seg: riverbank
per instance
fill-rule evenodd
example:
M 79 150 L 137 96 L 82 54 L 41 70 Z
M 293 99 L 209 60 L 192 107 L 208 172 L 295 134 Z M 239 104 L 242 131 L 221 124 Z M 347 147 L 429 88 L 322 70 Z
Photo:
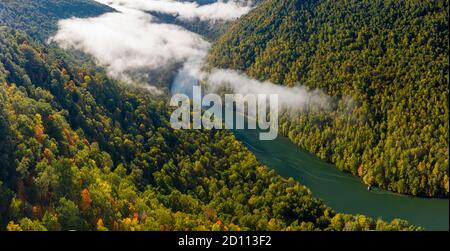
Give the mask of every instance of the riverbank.
M 377 218 L 388 220 L 399 218 L 407 220 L 412 224 L 423 227 L 427 230 L 449 230 L 449 199 L 444 199 L 415 197 L 397 194 L 376 188 L 369 191 L 359 178 L 342 172 L 332 165 L 321 160 L 296 146 L 287 137 L 279 136 L 275 141 L 259 141 L 258 130 L 234 130 L 236 137 L 247 146 L 249 150 L 253 152 L 260 162 L 275 170 L 280 175 L 286 177 L 292 177 L 310 189 L 315 196 L 337 211 L 352 214 L 362 214 Z

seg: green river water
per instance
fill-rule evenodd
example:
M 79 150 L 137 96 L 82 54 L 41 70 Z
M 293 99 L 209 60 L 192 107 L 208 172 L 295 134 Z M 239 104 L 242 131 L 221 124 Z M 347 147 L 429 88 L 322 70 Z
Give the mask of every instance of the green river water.
M 449 199 L 428 199 L 401 195 L 378 189 L 369 190 L 357 177 L 339 171 L 336 167 L 321 160 L 292 143 L 287 137 L 279 136 L 275 141 L 259 141 L 259 130 L 234 130 L 235 136 L 249 148 L 254 153 L 258 160 L 284 177 L 292 177 L 310 189 L 315 197 L 320 199 L 338 212 L 353 214 L 362 214 L 386 220 L 397 218 L 408 220 L 412 224 L 423 227 L 427 230 L 449 230 Z

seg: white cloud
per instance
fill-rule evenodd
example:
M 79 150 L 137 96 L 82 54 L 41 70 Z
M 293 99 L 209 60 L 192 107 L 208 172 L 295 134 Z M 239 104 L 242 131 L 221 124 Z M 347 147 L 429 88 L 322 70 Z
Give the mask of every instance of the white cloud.
M 233 70 L 223 69 L 213 69 L 211 73 L 207 77 L 207 83 L 209 88 L 214 91 L 221 87 L 226 87 L 230 88 L 235 92 L 243 95 L 250 94 L 278 94 L 279 103 L 282 107 L 299 110 L 312 106 L 326 108 L 328 107 L 330 101 L 328 96 L 320 90 L 310 90 L 303 86 L 287 87 L 274 84 L 268 81 L 262 82 L 251 78 L 246 75 Z
M 192 91 L 192 86 L 197 85 L 199 80 L 205 80 L 209 87 L 213 89 L 226 85 L 232 88 L 234 92 L 242 94 L 278 94 L 281 105 L 299 110 L 307 105 L 323 105 L 328 103 L 328 97 L 320 91 L 312 91 L 300 86 L 292 88 L 283 87 L 269 82 L 262 82 L 252 79 L 245 75 L 231 70 L 214 69 L 210 74 L 201 70 L 210 45 L 199 35 L 174 25 L 155 23 L 152 16 L 143 11 L 150 10 L 158 10 L 177 13 L 186 18 L 208 18 L 212 19 L 220 17 L 229 18 L 238 16 L 245 12 L 237 10 L 232 6 L 239 6 L 248 12 L 248 7 L 243 7 L 235 2 L 218 2 L 206 5 L 200 5 L 188 2 L 176 2 L 168 0 L 96 0 L 114 8 L 119 11 L 92 18 L 73 18 L 60 21 L 58 33 L 50 40 L 56 42 L 62 47 L 67 49 L 72 48 L 84 51 L 97 59 L 99 63 L 105 66 L 111 76 L 125 80 L 134 79 L 133 70 L 158 70 L 174 63 L 183 63 L 183 67 L 179 71 L 172 85 L 172 93 L 188 93 Z
M 137 11 L 127 11 L 128 12 L 118 13 L 108 13 L 98 17 L 82 19 L 80 18 L 73 18 L 60 21 L 58 32 L 51 40 L 56 42 L 62 47 L 66 49 L 71 48 L 81 50 L 95 57 L 99 63 L 107 67 L 110 74 L 114 77 L 121 77 L 126 71 L 144 68 L 151 69 L 155 69 L 168 64 L 183 62 L 191 58 L 195 58 L 204 57 L 209 47 L 209 43 L 205 41 L 198 35 L 175 25 L 152 23 L 152 17 L 144 13 Z
M 211 4 L 201 5 L 191 2 L 180 2 L 168 0 L 96 0 L 97 2 L 108 5 L 118 11 L 91 18 L 73 18 L 62 20 L 58 23 L 58 33 L 49 41 L 54 41 L 63 48 L 80 50 L 93 56 L 101 65 L 105 66 L 111 76 L 125 80 L 131 80 L 130 71 L 146 69 L 155 70 L 175 63 L 194 62 L 198 65 L 206 55 L 210 45 L 199 35 L 175 25 L 157 23 L 151 15 L 145 12 L 152 10 L 175 14 L 182 18 L 197 18 L 210 20 L 219 19 L 233 19 L 249 11 L 250 7 L 233 1 L 227 2 L 220 1 Z M 200 66 L 195 69 L 185 65 L 181 71 L 176 81 L 184 81 L 181 76 L 185 77 L 199 71 Z
M 178 16 L 179 18 L 186 19 L 191 19 L 198 18 L 201 20 L 233 20 L 247 13 L 252 9 L 251 4 L 247 4 L 246 1 L 218 1 L 210 4 L 200 5 L 195 2 L 184 2 L 169 0 L 95 0 L 98 2 L 110 5 L 113 7 L 118 9 L 123 7 L 145 11 L 154 11 L 166 13 Z

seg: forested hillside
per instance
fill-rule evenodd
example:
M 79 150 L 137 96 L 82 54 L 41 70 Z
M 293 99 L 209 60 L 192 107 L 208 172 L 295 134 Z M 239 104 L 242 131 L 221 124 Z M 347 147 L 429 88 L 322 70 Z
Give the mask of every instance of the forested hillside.
M 76 17 L 87 17 L 96 16 L 113 10 L 107 6 L 102 5 L 90 0 L 0 0 L 0 24 L 7 24 L 11 27 L 25 31 L 34 38 L 44 41 L 57 29 L 57 21 L 61 19 Z
M 200 34 L 207 39 L 213 42 L 213 41 L 217 40 L 219 36 L 225 32 L 229 26 L 230 21 L 220 20 L 207 20 L 193 19 L 189 20 L 181 19 L 177 16 L 166 13 L 159 12 L 155 11 L 150 11 L 149 13 L 157 18 L 160 22 L 173 24 L 178 25 L 190 31 Z M 216 2 L 216 0 L 180 0 L 180 2 L 195 2 L 200 5 L 212 4 Z M 240 3 L 244 5 L 256 6 L 264 0 L 241 0 Z
M 78 66 L 63 52 L 37 44 L 22 33 L 3 27 L 0 31 L 0 221 L 2 229 L 17 230 L 231 230 L 321 230 L 415 229 L 399 219 L 390 223 L 365 217 L 339 214 L 312 197 L 308 189 L 294 181 L 284 179 L 260 164 L 228 131 L 173 131 L 168 123 L 169 113 L 164 97 L 157 97 L 144 90 L 122 85 L 106 77 L 104 72 L 92 70 L 89 66 Z
M 449 190 L 448 170 L 449 166 L 449 111 L 448 107 L 449 79 L 448 0 L 345 0 L 340 1 L 324 0 L 266 0 L 255 10 L 232 25 L 213 47 L 208 60 L 212 66 L 241 70 L 253 77 L 288 86 L 300 84 L 323 90 L 334 98 L 332 112 L 308 113 L 289 118 L 285 115 L 280 125 L 282 132 L 301 147 L 334 164 L 339 168 L 359 176 L 368 184 L 375 185 L 400 193 L 424 196 L 448 196 Z

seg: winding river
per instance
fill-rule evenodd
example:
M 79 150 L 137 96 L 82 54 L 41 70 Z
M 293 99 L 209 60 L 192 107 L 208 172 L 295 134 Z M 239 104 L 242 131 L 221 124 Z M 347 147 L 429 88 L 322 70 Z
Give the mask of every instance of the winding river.
M 398 218 L 407 220 L 412 224 L 423 227 L 427 230 L 449 230 L 449 199 L 427 199 L 396 194 L 379 189 L 368 191 L 357 177 L 339 171 L 336 167 L 321 160 L 292 143 L 287 137 L 279 136 L 275 141 L 260 141 L 258 130 L 234 130 L 236 137 L 252 151 L 260 162 L 275 170 L 280 175 L 287 178 L 292 177 L 310 189 L 315 197 L 320 199 L 338 212 L 353 214 L 362 214 L 386 220 Z
M 368 191 L 358 178 L 341 172 L 333 166 L 302 150 L 286 138 L 281 136 L 273 141 L 259 141 L 259 131 L 253 130 L 240 130 L 235 132 L 236 137 L 248 147 L 256 156 L 260 162 L 275 170 L 279 174 L 285 177 L 292 177 L 310 189 L 314 196 L 322 200 L 338 212 L 354 214 L 362 214 L 386 220 L 397 218 L 406 219 L 412 224 L 424 227 L 428 230 L 449 230 L 449 199 L 426 199 L 399 195 L 380 190 Z M 209 45 L 206 41 L 200 40 L 187 31 L 180 29 L 175 29 L 170 25 L 162 25 L 145 18 L 147 11 L 152 10 L 151 6 L 144 6 L 122 5 L 117 1 L 95 0 L 98 2 L 116 8 L 119 12 L 106 14 L 96 18 L 90 18 L 88 23 L 82 21 L 80 26 L 80 19 L 73 19 L 65 22 L 66 35 L 60 39 L 76 44 L 85 41 L 79 38 L 81 33 L 86 35 L 86 44 L 92 45 L 91 38 L 99 39 L 95 44 L 106 45 L 97 47 L 98 55 L 103 55 L 103 49 L 108 47 L 107 53 L 111 53 L 110 42 L 115 39 L 121 41 L 124 36 L 131 41 L 151 42 L 152 46 L 130 46 L 131 42 L 118 45 L 112 49 L 120 48 L 119 52 L 124 51 L 128 53 L 117 53 L 119 58 L 129 55 L 148 55 L 145 61 L 153 62 L 153 56 L 157 58 L 157 62 L 162 61 L 158 58 L 166 55 L 164 54 L 176 55 L 180 53 L 176 48 L 182 51 L 183 58 L 188 57 L 187 61 L 174 82 L 175 91 L 183 91 L 188 87 L 197 84 L 200 70 Z M 98 36 L 98 34 L 90 34 L 89 31 L 98 31 L 92 25 L 98 25 L 103 29 L 107 28 L 109 36 Z M 141 33 L 149 34 L 153 31 L 160 31 L 153 37 L 145 37 L 135 31 L 143 27 L 147 30 Z M 176 39 L 169 39 L 175 34 L 187 40 L 180 49 Z M 117 23 L 122 23 L 125 19 L 128 29 L 117 29 Z M 152 53 L 157 50 L 168 50 L 172 53 L 156 53 L 156 57 Z M 80 28 L 88 30 L 76 35 Z M 148 47 L 153 50 L 137 50 Z M 168 58 L 176 62 L 177 58 Z M 150 67 L 144 64 L 139 67 Z M 112 62 L 102 62 L 108 65 Z M 76 38 L 76 42 L 69 40 Z M 198 40 L 202 46 L 198 47 Z M 105 58 L 114 58 L 114 56 L 109 56 Z M 166 33 L 170 35 L 166 38 Z M 134 61 L 133 57 L 129 60 Z

